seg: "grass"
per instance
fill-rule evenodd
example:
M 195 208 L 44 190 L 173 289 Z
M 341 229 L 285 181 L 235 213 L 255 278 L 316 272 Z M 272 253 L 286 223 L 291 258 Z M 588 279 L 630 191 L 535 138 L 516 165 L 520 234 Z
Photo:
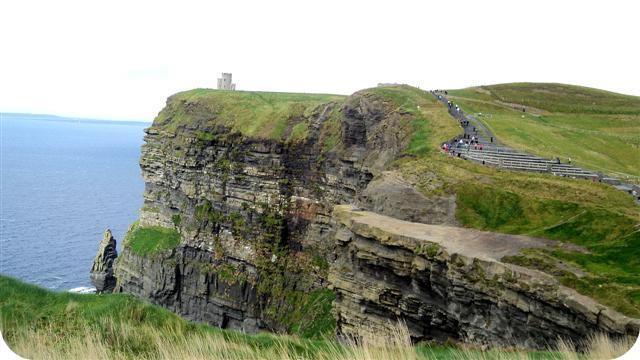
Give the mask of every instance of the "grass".
M 316 350 L 324 343 L 266 334 L 252 336 L 188 322 L 169 311 L 125 294 L 91 295 L 52 292 L 5 276 L 0 276 L 0 310 L 3 337 L 11 347 L 22 355 L 31 358 L 42 358 L 45 353 L 64 354 L 70 351 L 77 351 L 75 358 L 88 358 L 82 353 L 89 350 L 82 344 L 90 339 L 89 346 L 95 345 L 100 358 L 146 357 L 155 358 L 162 355 L 158 348 L 159 343 L 165 343 L 186 348 L 191 345 L 191 340 L 200 338 L 221 340 L 231 347 L 236 345 L 245 350 L 254 352 L 274 350 L 279 346 L 284 346 L 299 354 Z M 34 346 L 39 342 L 43 342 L 42 346 Z
M 318 289 L 311 292 L 303 305 L 294 309 L 294 311 L 288 314 L 287 322 L 294 325 L 289 333 L 297 334 L 303 338 L 316 338 L 320 335 L 330 337 L 335 333 L 336 323 L 334 316 L 331 313 L 332 303 L 335 298 L 335 294 L 331 291 L 327 289 Z
M 305 139 L 308 135 L 309 134 L 309 130 L 308 126 L 306 122 L 300 122 L 292 127 L 291 133 L 288 140 L 291 142 L 300 142 Z
M 599 90 L 567 85 L 550 84 L 520 83 L 518 84 L 505 84 L 449 91 L 456 103 L 469 113 L 483 113 L 479 118 L 496 136 L 499 140 L 512 147 L 549 158 L 559 157 L 566 162 L 570 157 L 573 163 L 589 169 L 624 178 L 628 177 L 634 181 L 640 181 L 640 97 L 617 94 Z M 530 107 L 527 112 L 522 112 L 522 105 Z
M 331 151 L 338 144 L 340 135 L 341 119 L 342 114 L 338 106 L 335 106 L 329 115 L 329 118 L 325 122 L 320 133 L 320 142 L 322 145 L 322 150 L 325 152 Z
M 154 121 L 154 126 L 158 127 L 170 132 L 175 132 L 187 126 L 213 130 L 217 126 L 225 126 L 233 132 L 237 132 L 251 138 L 283 140 L 288 129 L 297 125 L 310 115 L 318 106 L 334 101 L 341 102 L 346 98 L 340 95 L 266 92 L 248 91 L 233 91 L 202 89 L 195 89 L 175 94 L 169 98 L 166 106 L 159 114 Z M 292 136 L 296 141 L 307 134 L 300 125 Z
M 388 334 L 365 334 L 359 343 L 352 341 L 339 343 L 331 339 L 310 340 L 297 337 L 264 333 L 249 335 L 189 322 L 166 310 L 124 294 L 86 295 L 53 292 L 0 275 L 0 326 L 4 340 L 18 355 L 33 359 L 203 359 L 370 359 L 537 359 L 579 359 L 572 343 L 562 342 L 556 350 L 531 352 L 497 348 L 484 351 L 472 346 L 450 347 L 411 344 L 406 326 L 399 324 Z M 613 358 L 626 352 L 632 344 L 632 339 L 613 341 L 603 337 L 595 337 L 589 341 L 587 357 L 602 358 Z
M 146 256 L 175 248 L 180 242 L 181 238 L 180 234 L 174 229 L 159 227 L 140 227 L 135 223 L 129 230 L 124 241 L 124 245 L 131 249 L 135 253 L 142 256 Z M 179 216 L 174 216 L 173 221 L 178 226 L 181 220 Z
M 570 113 L 621 114 L 640 114 L 640 97 L 625 95 L 597 89 L 571 85 L 552 83 L 509 83 L 482 87 L 489 90 L 494 97 L 506 103 L 516 103 L 547 110 L 551 112 Z

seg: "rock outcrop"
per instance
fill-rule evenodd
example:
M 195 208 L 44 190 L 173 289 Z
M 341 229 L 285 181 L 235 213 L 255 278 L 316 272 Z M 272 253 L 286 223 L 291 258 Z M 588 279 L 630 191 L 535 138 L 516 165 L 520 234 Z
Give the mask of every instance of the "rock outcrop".
M 90 274 L 91 283 L 95 286 L 97 293 L 107 293 L 112 292 L 116 285 L 116 280 L 113 267 L 115 261 L 118 255 L 117 252 L 117 243 L 110 230 L 107 228 L 99 245 L 98 252 L 94 260 Z
M 337 258 L 331 267 L 329 276 L 330 286 L 337 296 L 334 306 L 339 334 L 357 336 L 370 332 L 380 333 L 386 331 L 399 319 L 405 322 L 414 340 L 455 340 L 494 345 L 519 346 L 544 349 L 561 337 L 579 343 L 592 333 L 603 332 L 613 337 L 626 335 L 637 336 L 640 328 L 640 320 L 628 318 L 560 284 L 551 275 L 499 261 L 502 257 L 514 254 L 524 248 L 567 246 L 547 240 L 491 233 L 453 227 L 412 223 L 365 211 L 358 211 L 349 206 L 337 206 L 333 213 L 340 225 L 336 233 Z
M 359 194 L 357 204 L 361 207 L 377 213 L 391 216 L 403 220 L 428 224 L 437 224 L 458 225 L 455 215 L 456 207 L 456 200 L 455 195 L 426 197 L 417 191 L 415 187 L 405 181 L 396 171 L 384 171 L 371 181 L 365 189 Z

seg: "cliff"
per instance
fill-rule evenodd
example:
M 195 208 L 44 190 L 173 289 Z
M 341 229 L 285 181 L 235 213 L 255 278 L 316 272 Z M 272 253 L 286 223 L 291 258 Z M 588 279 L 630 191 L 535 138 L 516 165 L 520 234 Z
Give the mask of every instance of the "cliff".
M 255 331 L 260 328 L 288 331 L 291 326 L 284 317 L 318 296 L 325 286 L 328 264 L 332 259 L 334 221 L 330 218 L 334 204 L 353 203 L 356 196 L 370 181 L 376 172 L 382 169 L 400 153 L 408 141 L 408 127 L 402 122 L 409 114 L 400 114 L 380 97 L 368 92 L 357 93 L 347 98 L 324 96 L 194 90 L 172 96 L 151 127 L 147 129 L 140 163 L 145 184 L 144 202 L 139 221 L 129 232 L 115 270 L 118 280 L 117 291 L 128 292 L 166 307 L 190 319 L 207 322 L 221 327 Z M 163 239 L 171 236 L 171 230 L 180 235 L 178 243 L 145 251 L 145 242 L 172 243 Z
M 408 222 L 346 206 L 337 206 L 333 213 L 339 224 L 336 235 L 337 249 L 337 260 L 332 264 L 329 276 L 330 285 L 337 296 L 334 307 L 339 335 L 360 336 L 368 332 L 385 333 L 398 320 L 405 321 L 414 340 L 454 340 L 485 344 L 545 349 L 560 337 L 581 344 L 591 333 L 602 332 L 614 338 L 627 335 L 636 337 L 640 329 L 640 320 L 628 318 L 562 285 L 551 276 L 544 273 L 500 261 L 503 257 L 513 255 L 523 248 L 551 248 L 568 246 L 552 241 L 520 236 L 498 234 L 438 225 L 430 225 Z
M 431 155 L 439 140 L 458 130 L 430 94 L 407 86 L 363 90 L 350 96 L 193 90 L 173 95 L 146 133 L 140 163 L 145 186 L 144 203 L 138 221 L 129 229 L 113 269 L 116 280 L 114 291 L 131 293 L 191 319 L 221 327 L 253 332 L 263 329 L 309 336 L 333 334 L 358 335 L 362 326 L 383 330 L 387 320 L 401 319 L 407 322 L 415 340 L 451 338 L 493 344 L 515 343 L 540 348 L 541 341 L 563 336 L 575 339 L 600 329 L 616 336 L 637 331 L 636 323 L 558 284 L 553 276 L 502 262 L 504 256 L 514 257 L 523 248 L 553 249 L 587 253 L 583 248 L 551 241 L 490 233 L 461 229 L 461 220 L 496 214 L 500 225 L 516 217 L 500 196 L 465 196 L 472 189 L 494 186 L 509 176 L 452 164 L 456 159 L 441 159 Z M 334 206 L 347 203 L 372 212 L 371 217 L 382 224 L 392 218 L 392 227 L 354 225 L 357 212 Z M 542 202 L 529 213 L 544 212 L 544 221 L 555 224 L 570 216 Z M 541 178 L 540 186 L 562 189 L 561 199 L 544 199 L 569 210 L 566 188 Z M 531 198 L 533 179 L 508 183 L 509 188 Z M 111 268 L 100 253 L 96 260 L 95 275 L 110 274 Z M 466 238 L 483 238 L 481 251 L 468 252 Z M 423 237 L 421 226 L 437 226 L 438 240 Z M 602 189 L 590 184 L 581 194 L 598 194 Z M 389 245 L 385 239 L 402 239 Z M 598 196 L 579 196 L 595 201 Z

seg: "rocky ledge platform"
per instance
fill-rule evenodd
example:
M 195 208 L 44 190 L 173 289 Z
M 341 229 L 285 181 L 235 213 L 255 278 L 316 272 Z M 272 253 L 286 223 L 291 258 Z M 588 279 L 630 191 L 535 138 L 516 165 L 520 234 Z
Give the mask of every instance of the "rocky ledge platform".
M 521 236 L 498 234 L 468 229 L 408 222 L 366 211 L 361 211 L 349 205 L 339 205 L 334 208 L 333 215 L 339 225 L 336 231 L 336 260 L 330 268 L 329 282 L 337 297 L 334 305 L 338 334 L 358 337 L 370 332 L 380 333 L 389 330 L 398 320 L 406 322 L 413 340 L 461 340 L 473 343 L 543 349 L 554 344 L 559 337 L 579 343 L 592 333 L 601 331 L 613 337 L 637 336 L 640 329 L 640 320 L 629 318 L 561 284 L 548 274 L 500 261 L 504 256 L 513 255 L 523 248 L 572 246 L 553 241 Z

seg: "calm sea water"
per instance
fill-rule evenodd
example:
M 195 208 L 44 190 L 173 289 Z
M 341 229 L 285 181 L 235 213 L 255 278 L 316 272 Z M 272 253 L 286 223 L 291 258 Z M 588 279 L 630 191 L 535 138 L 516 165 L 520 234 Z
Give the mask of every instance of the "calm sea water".
M 110 227 L 119 243 L 129 225 L 135 220 L 142 201 L 143 184 L 138 163 L 143 137 L 143 129 L 149 124 L 139 123 L 68 121 L 45 120 L 26 115 L 2 114 L 0 118 L 0 201 L 0 272 L 55 290 L 63 290 L 83 286 L 90 286 L 89 273 L 103 231 Z

